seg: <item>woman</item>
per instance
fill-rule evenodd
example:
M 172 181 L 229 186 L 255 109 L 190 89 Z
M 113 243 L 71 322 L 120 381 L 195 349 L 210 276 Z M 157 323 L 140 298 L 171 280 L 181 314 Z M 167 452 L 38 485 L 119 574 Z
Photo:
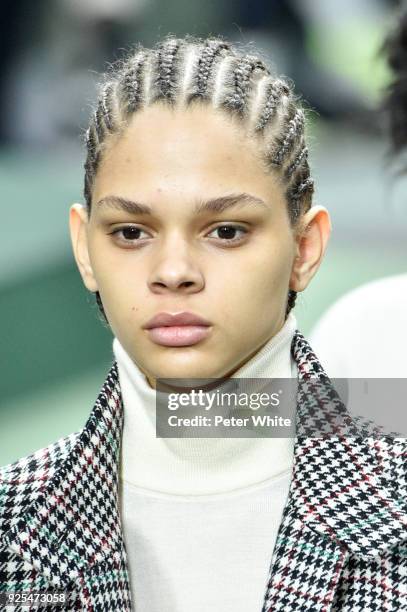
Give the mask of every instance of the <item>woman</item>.
M 107 77 L 87 135 L 87 158 L 85 166 L 85 206 L 74 204 L 69 213 L 74 255 L 85 286 L 93 293 L 112 331 L 115 359 L 84 430 L 2 470 L 1 565 L 2 590 L 67 591 L 66 610 L 163 611 L 375 610 L 385 599 L 388 610 L 400 610 L 402 573 L 406 566 L 397 547 L 404 537 L 406 516 L 390 470 L 399 467 L 404 446 L 390 439 L 344 439 L 342 429 L 325 438 L 317 433 L 326 427 L 321 414 L 329 397 L 337 414 L 348 417 L 312 350 L 298 331 L 292 310 L 297 292 L 304 290 L 316 272 L 324 254 L 331 226 L 325 208 L 311 205 L 313 186 L 310 176 L 304 134 L 304 113 L 288 83 L 273 77 L 259 57 L 244 54 L 221 39 L 167 38 L 151 50 L 141 47 Z M 159 380 L 180 379 L 294 378 L 299 381 L 297 401 L 297 435 L 305 424 L 312 434 L 271 438 L 247 433 L 246 437 L 156 437 L 155 402 Z

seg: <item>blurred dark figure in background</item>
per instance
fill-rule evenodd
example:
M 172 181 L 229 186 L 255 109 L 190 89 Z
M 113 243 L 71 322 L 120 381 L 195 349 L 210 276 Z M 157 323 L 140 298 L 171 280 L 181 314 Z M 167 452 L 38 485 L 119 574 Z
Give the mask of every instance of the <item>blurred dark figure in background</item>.
M 407 344 L 407 273 L 373 281 L 348 293 L 331 306 L 315 328 L 311 337 L 311 344 L 326 365 L 326 371 L 331 377 L 361 378 L 407 378 L 406 348 Z M 388 121 L 392 154 L 396 161 L 401 161 L 404 174 L 407 170 L 407 164 L 401 160 L 401 155 L 406 153 L 407 145 L 407 11 L 401 17 L 397 27 L 385 43 L 384 48 L 394 76 L 383 104 Z
M 252 0 L 249 4 L 243 0 L 239 2 L 238 15 L 238 23 L 251 34 L 254 34 L 261 39 L 261 44 L 266 47 L 272 45 L 271 57 L 276 58 L 275 45 L 279 47 L 278 59 L 279 68 L 285 71 L 296 83 L 297 88 L 311 106 L 321 115 L 330 119 L 345 117 L 354 121 L 362 116 L 366 120 L 366 99 L 348 80 L 316 63 L 310 54 L 307 42 L 308 30 L 316 15 L 309 10 L 308 1 L 288 0 L 271 0 L 267 2 L 260 0 Z
M 77 127 L 87 122 L 90 104 L 96 95 L 96 85 L 90 77 L 90 70 L 102 71 L 108 61 L 114 59 L 118 49 L 133 43 L 138 36 L 140 18 L 147 0 L 106 0 L 102 2 L 70 0 L 43 1 L 41 7 L 23 0 L 14 3 L 8 0 L 2 16 L 0 80 L 1 94 L 1 128 L 0 141 L 35 146 L 46 146 L 65 145 L 77 141 Z
M 10 68 L 12 61 L 16 59 L 27 44 L 27 40 L 33 41 L 32 36 L 27 36 L 29 24 L 36 23 L 35 35 L 40 35 L 40 28 L 38 28 L 38 23 L 42 23 L 43 10 L 46 3 L 39 4 L 31 2 L 28 0 L 3 0 L 2 5 L 2 16 L 0 22 L 0 143 L 7 141 L 6 116 L 4 106 L 7 88 L 7 81 L 10 75 Z
M 387 96 L 385 100 L 384 107 L 387 113 L 392 151 L 393 155 L 398 155 L 405 151 L 407 143 L 407 11 L 401 17 L 398 27 L 392 35 L 387 40 L 384 48 L 388 55 L 389 64 L 395 76 L 395 78 L 389 88 Z

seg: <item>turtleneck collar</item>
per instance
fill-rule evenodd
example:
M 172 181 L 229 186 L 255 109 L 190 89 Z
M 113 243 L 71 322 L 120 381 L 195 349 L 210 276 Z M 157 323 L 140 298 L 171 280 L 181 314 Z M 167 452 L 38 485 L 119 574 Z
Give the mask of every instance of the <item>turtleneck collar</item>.
M 113 351 L 117 362 L 124 409 L 124 421 L 121 452 L 121 478 L 135 486 L 174 495 L 204 495 L 225 492 L 249 486 L 277 476 L 291 468 L 294 442 L 288 438 L 156 438 L 155 414 L 156 406 L 156 391 L 148 383 L 146 377 L 124 349 L 117 337 L 113 339 Z M 233 374 L 230 378 L 289 378 L 297 376 L 297 367 L 291 355 L 291 344 L 296 328 L 296 317 L 291 312 L 281 330 L 262 347 L 255 355 Z

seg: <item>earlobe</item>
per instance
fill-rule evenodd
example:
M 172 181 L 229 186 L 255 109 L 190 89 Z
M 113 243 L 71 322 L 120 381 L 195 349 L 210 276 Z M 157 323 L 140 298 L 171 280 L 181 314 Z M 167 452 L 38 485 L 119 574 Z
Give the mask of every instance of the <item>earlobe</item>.
M 99 289 L 95 279 L 92 268 L 89 256 L 87 233 L 86 230 L 88 221 L 88 217 L 86 207 L 80 204 L 73 204 L 70 209 L 69 220 L 70 234 L 74 257 L 86 288 L 93 293 Z
M 290 289 L 300 292 L 306 288 L 318 269 L 325 253 L 331 229 L 330 217 L 328 212 L 323 206 L 314 206 L 304 216 L 302 220 L 302 229 L 299 233 L 296 240 L 296 256 L 293 264 L 290 281 Z

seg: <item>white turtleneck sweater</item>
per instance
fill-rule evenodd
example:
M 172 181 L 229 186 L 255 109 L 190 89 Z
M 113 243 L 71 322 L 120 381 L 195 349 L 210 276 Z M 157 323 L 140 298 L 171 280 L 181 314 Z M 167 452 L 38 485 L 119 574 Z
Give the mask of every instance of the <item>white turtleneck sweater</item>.
M 291 480 L 294 441 L 290 438 L 156 438 L 156 392 L 148 383 L 144 375 L 116 338 L 113 342 L 113 350 L 118 366 L 124 409 L 124 422 L 121 451 L 119 491 L 121 517 L 127 553 L 133 604 L 137 612 L 207 612 L 212 609 L 227 612 L 261 612 L 269 567 L 277 533 Z M 291 312 L 282 329 L 230 378 L 297 378 L 297 368 L 289 350 L 297 323 Z

